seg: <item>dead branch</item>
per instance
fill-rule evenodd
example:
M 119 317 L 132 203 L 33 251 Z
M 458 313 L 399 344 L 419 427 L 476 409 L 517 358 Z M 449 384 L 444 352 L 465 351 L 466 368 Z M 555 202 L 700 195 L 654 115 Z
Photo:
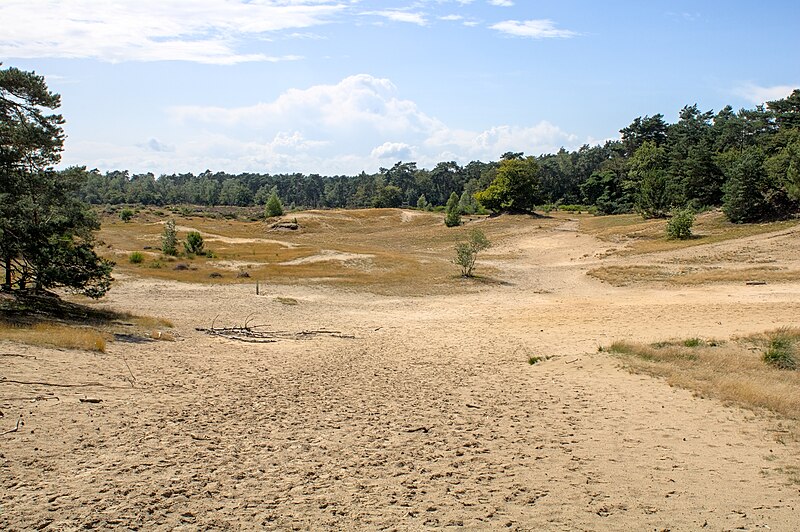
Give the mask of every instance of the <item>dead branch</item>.
M 97 382 L 74 384 L 51 383 L 40 381 L 23 381 L 4 378 L 0 378 L 0 384 L 7 383 L 11 383 L 27 385 L 35 385 L 70 388 L 91 387 L 101 387 L 113 389 L 121 389 L 124 387 L 114 386 L 110 386 Z
M 123 356 L 122 358 L 129 372 L 131 378 L 130 382 L 131 386 L 135 388 L 135 384 L 136 380 L 132 372 L 130 367 L 127 362 L 126 358 Z
M 36 357 L 31 355 L 20 354 L 10 353 L 0 353 L 0 356 L 7 357 L 16 357 L 23 358 L 36 359 Z
M 21 414 L 17 421 L 15 428 L 9 430 L 2 433 L 2 435 L 10 434 L 11 433 L 18 432 L 20 427 L 20 425 L 24 425 L 24 422 L 22 421 L 22 417 Z
M 339 331 L 334 331 L 325 329 L 313 330 L 305 330 L 297 332 L 277 331 L 264 330 L 262 325 L 253 326 L 249 325 L 252 315 L 246 317 L 244 327 L 214 327 L 214 321 L 211 328 L 196 328 L 195 330 L 214 336 L 219 336 L 227 339 L 251 343 L 272 343 L 282 340 L 299 340 L 322 336 L 346 339 L 354 339 L 356 336 L 345 334 Z

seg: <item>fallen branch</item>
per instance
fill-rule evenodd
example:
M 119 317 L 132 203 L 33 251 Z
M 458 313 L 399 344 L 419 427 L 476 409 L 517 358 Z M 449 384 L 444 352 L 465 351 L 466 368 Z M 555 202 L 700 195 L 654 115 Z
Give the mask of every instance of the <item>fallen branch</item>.
M 227 339 L 250 343 L 272 343 L 282 340 L 299 340 L 321 336 L 326 336 L 345 339 L 354 339 L 356 336 L 345 334 L 339 331 L 333 331 L 325 329 L 313 330 L 305 330 L 296 332 L 260 330 L 263 326 L 249 326 L 252 316 L 250 314 L 245 320 L 244 326 L 240 327 L 214 327 L 212 321 L 212 327 L 208 328 L 196 328 L 195 331 L 202 332 L 214 336 L 219 336 Z
M 102 402 L 102 399 L 96 398 L 81 398 L 78 400 L 82 403 L 86 403 L 97 404 Z
M 12 353 L 0 353 L 0 356 L 7 357 L 16 357 L 23 358 L 36 359 L 36 357 L 31 355 L 18 354 Z
M 97 382 L 74 384 L 51 383 L 40 381 L 23 381 L 4 378 L 0 378 L 0 384 L 5 383 L 11 383 L 27 385 L 35 385 L 70 388 L 89 387 L 101 387 L 113 389 L 121 389 L 122 387 L 105 385 Z
M 430 429 L 427 427 L 422 426 L 418 428 L 406 430 L 405 432 L 409 433 L 413 433 L 418 432 L 428 433 Z
M 10 434 L 11 433 L 18 432 L 21 424 L 24 425 L 22 421 L 22 416 L 20 416 L 17 421 L 15 428 L 9 430 L 2 433 L 2 435 Z

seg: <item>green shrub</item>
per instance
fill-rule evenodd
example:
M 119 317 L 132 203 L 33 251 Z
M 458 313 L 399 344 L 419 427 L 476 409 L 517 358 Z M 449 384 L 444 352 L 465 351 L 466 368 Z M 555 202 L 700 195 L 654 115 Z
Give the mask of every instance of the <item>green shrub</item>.
M 695 212 L 690 208 L 686 208 L 674 214 L 667 224 L 666 231 L 668 238 L 673 239 L 685 240 L 690 238 L 692 234 L 691 230 L 695 220 Z
M 144 260 L 144 256 L 143 252 L 135 251 L 129 254 L 129 262 L 133 264 L 141 264 Z
M 797 369 L 797 362 L 795 352 L 794 339 L 786 331 L 778 330 L 769 341 L 767 348 L 763 355 L 764 362 L 778 369 L 792 370 Z
M 184 243 L 184 247 L 187 254 L 200 255 L 205 255 L 204 245 L 204 241 L 202 235 L 196 231 L 192 231 L 187 234 L 186 240 Z
M 134 211 L 128 208 L 123 208 L 120 213 L 120 219 L 124 222 L 128 222 L 132 219 L 134 215 Z

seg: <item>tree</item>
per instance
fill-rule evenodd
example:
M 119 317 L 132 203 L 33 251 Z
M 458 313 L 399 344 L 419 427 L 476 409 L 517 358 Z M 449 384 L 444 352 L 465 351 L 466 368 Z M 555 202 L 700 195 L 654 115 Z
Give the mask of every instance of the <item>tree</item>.
M 48 90 L 43 77 L 11 67 L 0 71 L 0 264 L 4 271 L 3 289 L 7 291 L 32 287 L 39 291 L 63 286 L 93 297 L 101 297 L 110 287 L 113 263 L 97 256 L 93 248 L 94 241 L 93 232 L 99 228 L 99 222 L 88 206 L 79 199 L 78 193 L 88 179 L 87 169 L 77 167 L 58 172 L 52 168 L 60 161 L 64 138 L 62 115 L 47 113 L 60 107 L 60 96 Z
M 174 256 L 178 254 L 177 243 L 178 243 L 176 226 L 174 220 L 170 219 L 165 224 L 161 239 L 161 250 L 165 255 Z
M 722 210 L 731 222 L 738 223 L 754 222 L 785 217 L 792 209 L 792 204 L 783 188 L 771 179 L 765 167 L 765 156 L 763 150 L 757 146 L 747 148 L 740 152 L 733 150 L 721 155 L 718 159 L 727 179 L 725 184 Z
M 267 218 L 282 216 L 284 214 L 284 210 L 280 199 L 277 194 L 277 190 L 274 186 L 266 203 L 265 210 L 265 214 Z
M 539 187 L 538 166 L 534 157 L 523 158 L 517 154 L 508 153 L 500 163 L 495 176 L 488 188 L 475 194 L 476 200 L 486 208 L 495 212 L 507 211 L 514 213 L 532 213 L 539 196 Z
M 459 205 L 459 197 L 456 192 L 452 192 L 446 204 L 445 225 L 448 227 L 453 227 L 461 225 L 461 213 Z
M 376 208 L 396 208 L 401 206 L 403 201 L 403 194 L 401 189 L 394 185 L 386 185 L 379 190 L 377 195 L 372 199 L 372 206 Z
M 417 201 L 417 209 L 422 210 L 428 210 L 430 206 L 424 194 L 420 195 Z
M 458 243 L 455 248 L 456 254 L 453 263 L 461 267 L 462 276 L 467 277 L 473 277 L 473 272 L 477 257 L 479 252 L 489 248 L 491 244 L 483 232 L 479 229 L 473 229 L 469 235 L 468 241 Z

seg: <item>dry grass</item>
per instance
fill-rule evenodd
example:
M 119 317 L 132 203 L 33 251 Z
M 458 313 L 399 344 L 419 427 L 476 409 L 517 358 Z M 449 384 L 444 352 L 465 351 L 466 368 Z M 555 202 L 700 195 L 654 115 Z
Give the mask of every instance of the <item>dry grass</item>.
M 128 337 L 151 338 L 169 340 L 174 340 L 174 335 L 164 330 L 172 328 L 173 324 L 167 319 L 116 312 L 49 296 L 30 294 L 0 294 L 0 339 L 40 346 L 49 346 L 65 349 L 78 349 L 105 352 L 107 342 L 112 342 L 117 334 Z
M 794 220 L 757 224 L 734 224 L 728 221 L 720 211 L 712 211 L 698 215 L 692 229 L 694 236 L 686 240 L 675 240 L 666 238 L 666 219 L 646 220 L 636 214 L 609 216 L 586 216 L 580 217 L 581 230 L 605 241 L 628 244 L 616 254 L 626 256 L 673 250 L 743 238 L 790 228 L 800 224 L 800 220 Z
M 672 385 L 692 390 L 703 396 L 713 397 L 749 408 L 764 408 L 796 421 L 800 421 L 800 371 L 774 369 L 763 360 L 764 354 L 776 337 L 790 338 L 795 350 L 800 343 L 800 329 L 783 328 L 758 335 L 730 340 L 726 342 L 704 341 L 697 339 L 646 344 L 627 342 L 614 342 L 607 351 L 621 355 L 630 370 L 664 378 Z
M 280 283 L 327 284 L 385 294 L 410 295 L 445 292 L 453 289 L 458 272 L 451 262 L 454 246 L 473 227 L 479 226 L 495 244 L 515 235 L 548 227 L 562 222 L 556 219 L 520 216 L 480 217 L 464 217 L 465 226 L 445 228 L 442 214 L 400 209 L 346 210 L 307 211 L 287 214 L 282 220 L 298 220 L 300 231 L 273 230 L 264 222 L 175 215 L 144 210 L 132 222 L 124 223 L 114 216 L 105 217 L 99 237 L 105 244 L 103 255 L 117 261 L 116 271 L 132 275 L 199 283 Z M 164 258 L 158 250 L 164 220 L 174 216 L 181 240 L 191 230 L 199 231 L 204 237 L 206 248 L 213 251 L 214 257 Z M 130 264 L 127 258 L 133 251 L 142 251 L 146 258 L 140 265 Z M 188 269 L 174 270 L 178 261 L 188 264 Z M 481 268 L 481 274 L 493 276 L 492 268 Z M 239 271 L 246 271 L 249 277 L 239 277 Z M 491 251 L 480 258 L 491 258 Z
M 632 266 L 607 266 L 590 270 L 587 274 L 615 286 L 629 286 L 634 284 L 655 282 L 673 285 L 698 285 L 712 283 L 727 283 L 756 281 L 767 282 L 776 282 L 797 281 L 800 277 L 799 271 L 782 267 L 771 266 L 749 267 L 716 267 L 712 266 L 702 267 L 655 265 L 634 265 Z
M 71 326 L 53 323 L 37 323 L 31 326 L 0 321 L 0 339 L 40 346 L 49 346 L 68 349 L 74 349 L 105 352 L 108 335 L 92 328 Z

